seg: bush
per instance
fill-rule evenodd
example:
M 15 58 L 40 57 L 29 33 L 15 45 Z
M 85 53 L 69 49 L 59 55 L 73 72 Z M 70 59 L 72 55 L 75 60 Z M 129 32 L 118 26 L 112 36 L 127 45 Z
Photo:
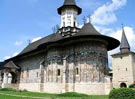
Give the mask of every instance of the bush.
M 4 88 L 0 89 L 0 91 L 16 91 L 14 89 L 8 88 Z
M 68 93 L 58 94 L 58 96 L 63 97 L 87 97 L 88 95 L 80 93 L 70 92 L 66 92 Z
M 109 99 L 135 99 L 135 91 L 133 89 L 127 88 L 121 88 L 119 89 L 114 89 L 110 92 L 109 97 Z
M 131 88 L 135 88 L 135 84 L 132 84 L 128 87 Z

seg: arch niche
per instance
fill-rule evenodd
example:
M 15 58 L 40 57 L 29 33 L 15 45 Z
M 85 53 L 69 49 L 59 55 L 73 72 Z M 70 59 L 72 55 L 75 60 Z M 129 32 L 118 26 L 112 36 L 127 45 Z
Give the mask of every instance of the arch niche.
M 120 88 L 127 88 L 127 84 L 123 82 L 120 84 Z

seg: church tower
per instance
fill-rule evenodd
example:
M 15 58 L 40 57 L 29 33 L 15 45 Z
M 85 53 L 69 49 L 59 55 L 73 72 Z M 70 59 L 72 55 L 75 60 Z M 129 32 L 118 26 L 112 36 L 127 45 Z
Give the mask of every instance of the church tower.
M 113 76 L 113 86 L 114 88 L 127 87 L 135 82 L 135 53 L 131 51 L 130 50 L 130 46 L 128 42 L 127 38 L 125 34 L 124 27 L 122 30 L 122 36 L 120 46 L 120 52 L 112 55 L 112 60 Z
M 60 35 L 61 33 L 63 37 L 69 37 L 77 33 L 80 29 L 78 27 L 78 22 L 77 18 L 78 20 L 78 15 L 81 14 L 82 10 L 81 8 L 77 6 L 75 0 L 65 0 L 63 5 L 59 8 L 56 10 L 58 10 L 58 14 L 62 15 L 61 16 L 61 25 L 59 31 Z

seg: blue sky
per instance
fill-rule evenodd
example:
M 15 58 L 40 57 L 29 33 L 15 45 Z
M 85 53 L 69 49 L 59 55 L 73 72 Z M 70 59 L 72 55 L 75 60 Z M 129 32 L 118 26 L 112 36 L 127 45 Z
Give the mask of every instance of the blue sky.
M 1 54 L 0 55 L 0 61 L 4 61 L 3 60 L 16 55 L 21 51 L 28 45 L 28 41 L 30 40 L 32 41 L 48 35 L 52 33 L 53 32 L 52 28 L 57 24 L 60 24 L 60 15 L 57 14 L 57 8 L 61 6 L 63 4 L 64 0 L 0 0 L 0 35 L 1 33 L 0 40 L 1 44 L 0 49 Z M 123 23 L 126 34 L 130 44 L 132 52 L 133 51 L 135 51 L 135 43 L 134 45 L 135 39 L 135 15 L 134 11 L 135 7 L 135 0 L 76 0 L 77 5 L 81 7 L 83 10 L 82 14 L 78 16 L 78 21 L 80 26 L 84 25 L 83 24 L 83 17 L 86 16 L 91 15 L 91 21 L 92 23 L 100 33 L 110 36 L 114 37 L 120 40 L 121 38 L 121 24 Z M 117 49 L 110 52 L 109 51 L 109 55 L 111 54 L 120 51 Z

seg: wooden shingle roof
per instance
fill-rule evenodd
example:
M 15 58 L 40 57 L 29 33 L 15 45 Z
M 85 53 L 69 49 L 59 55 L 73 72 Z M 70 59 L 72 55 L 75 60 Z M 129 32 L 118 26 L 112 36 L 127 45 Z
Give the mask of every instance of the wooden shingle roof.
M 27 53 L 36 49 L 41 45 L 44 44 L 55 42 L 55 41 L 63 39 L 63 37 L 58 33 L 53 33 L 55 34 L 48 35 L 48 36 L 43 38 L 39 40 L 29 44 L 19 55 L 21 55 Z
M 88 23 L 86 24 L 81 28 L 79 32 L 78 32 L 74 35 L 70 37 L 65 38 L 60 35 L 62 34 L 58 33 L 59 32 L 50 35 L 41 39 L 30 44 L 25 48 L 24 49 L 21 53 L 17 56 L 16 57 L 26 54 L 30 52 L 35 51 L 39 49 L 43 49 L 42 48 L 44 45 L 45 47 L 49 45 L 51 43 L 55 43 L 61 41 L 59 42 L 63 42 L 64 40 L 68 42 L 70 39 L 86 38 L 92 39 L 91 38 L 104 40 L 108 43 L 107 47 L 108 51 L 113 49 L 119 46 L 120 42 L 117 40 L 111 37 L 110 37 L 103 35 L 96 30 L 91 23 Z
M 90 23 L 86 23 L 76 35 L 73 35 L 78 37 L 82 36 L 81 37 L 85 36 L 91 38 L 99 39 L 106 40 L 108 44 L 107 47 L 107 49 L 108 51 L 113 49 L 119 46 L 120 44 L 120 42 L 118 40 L 108 36 L 103 35 L 96 30 L 93 25 L 89 22 Z
M 65 0 L 63 5 L 59 8 L 56 10 L 58 10 L 58 14 L 62 15 L 61 14 L 62 9 L 70 7 L 70 8 L 73 7 L 77 9 L 78 10 L 78 14 L 81 14 L 82 10 L 81 8 L 77 6 L 75 0 Z
M 7 62 L 4 66 L 4 68 L 8 68 L 15 69 L 19 69 L 19 67 L 15 65 L 13 61 L 11 61 Z
M 123 28 L 121 41 L 120 45 L 120 49 L 126 49 L 130 50 L 130 46 L 128 42 L 127 37 L 126 37 L 124 29 Z

